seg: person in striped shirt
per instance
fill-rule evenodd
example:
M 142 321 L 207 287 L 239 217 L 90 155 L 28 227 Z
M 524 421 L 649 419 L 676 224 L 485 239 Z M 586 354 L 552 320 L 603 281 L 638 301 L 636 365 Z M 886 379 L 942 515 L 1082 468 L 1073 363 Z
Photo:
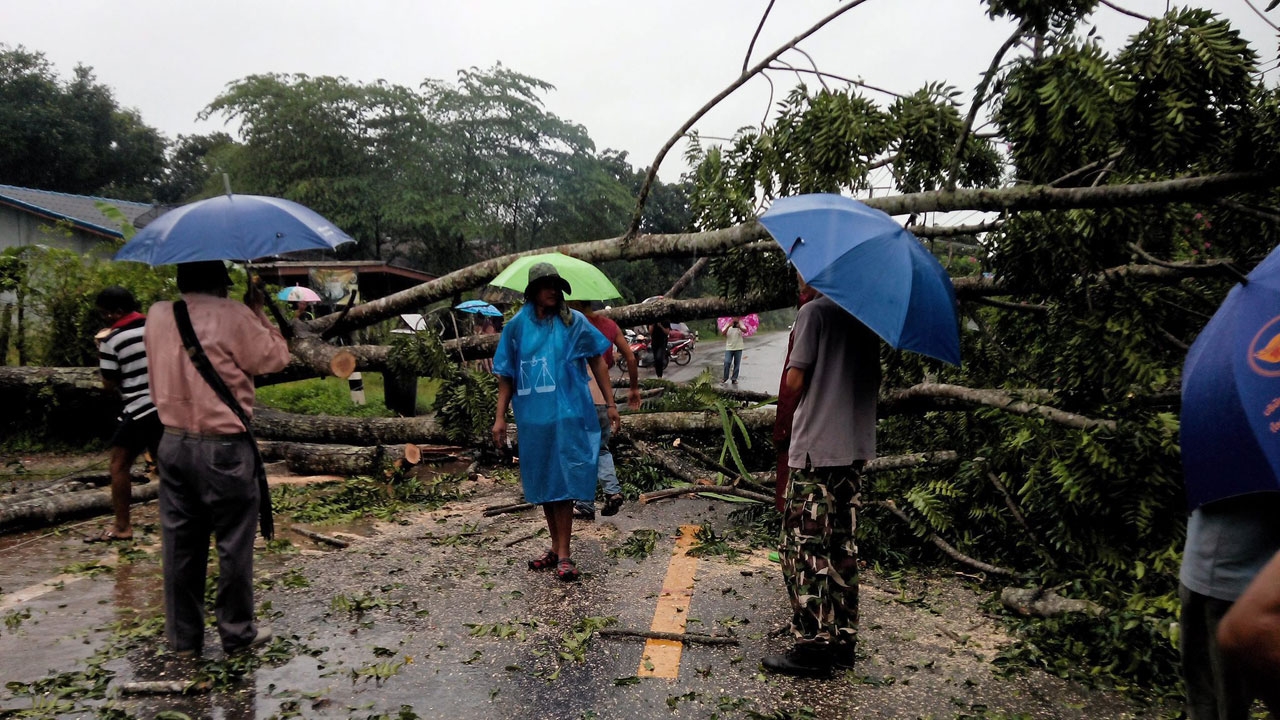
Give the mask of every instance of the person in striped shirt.
M 144 343 L 145 316 L 138 311 L 138 304 L 131 292 L 121 286 L 112 286 L 101 291 L 96 298 L 97 311 L 109 327 L 99 343 L 99 366 L 104 386 L 109 390 L 118 390 L 124 400 L 118 426 L 111 440 L 110 469 L 112 502 L 115 516 L 113 525 L 99 535 L 87 538 L 85 542 L 105 542 L 131 539 L 133 535 L 130 513 L 132 476 L 131 469 L 138 456 L 147 449 L 154 459 L 163 429 L 150 395 L 147 358 Z

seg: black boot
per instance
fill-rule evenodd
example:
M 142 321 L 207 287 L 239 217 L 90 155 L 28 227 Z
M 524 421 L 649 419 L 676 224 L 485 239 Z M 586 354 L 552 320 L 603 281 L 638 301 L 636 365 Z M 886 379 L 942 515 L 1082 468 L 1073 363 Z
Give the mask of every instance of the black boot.
M 772 672 L 804 677 L 830 677 L 835 670 L 853 667 L 854 657 L 854 646 L 834 646 L 818 643 L 797 644 L 791 652 L 781 655 L 766 656 L 762 661 L 763 667 Z

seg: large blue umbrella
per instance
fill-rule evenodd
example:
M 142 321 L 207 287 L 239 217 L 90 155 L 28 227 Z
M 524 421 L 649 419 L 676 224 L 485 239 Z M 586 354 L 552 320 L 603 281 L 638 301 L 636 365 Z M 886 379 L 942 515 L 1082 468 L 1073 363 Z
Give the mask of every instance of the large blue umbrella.
M 1185 484 L 1190 510 L 1212 501 L 1245 494 L 1280 490 L 1280 291 L 1280 247 L 1250 273 L 1246 282 L 1235 286 L 1190 348 L 1183 370 L 1180 435 Z
M 143 262 L 153 266 L 209 260 L 246 261 L 287 252 L 318 249 L 327 250 L 354 240 L 319 214 L 300 204 L 284 199 L 264 196 L 228 194 L 191 203 L 168 211 L 142 229 L 116 253 L 115 259 Z
M 502 317 L 503 312 L 491 304 L 480 300 L 469 300 L 461 303 L 453 308 L 459 311 L 474 314 L 479 314 L 483 316 L 496 317 Z
M 811 194 L 778 199 L 759 219 L 806 282 L 852 314 L 895 348 L 910 350 L 956 365 L 961 363 L 954 288 L 947 272 L 921 243 L 888 215 L 849 198 L 833 194 Z

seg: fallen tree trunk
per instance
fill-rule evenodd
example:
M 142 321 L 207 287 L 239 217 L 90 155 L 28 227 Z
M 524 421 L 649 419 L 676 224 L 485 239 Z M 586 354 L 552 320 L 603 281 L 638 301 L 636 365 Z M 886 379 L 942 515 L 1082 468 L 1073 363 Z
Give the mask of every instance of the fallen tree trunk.
M 759 222 L 752 220 L 732 227 L 702 232 L 663 235 L 640 234 L 533 249 L 485 260 L 414 287 L 307 323 L 309 331 L 329 337 L 409 312 L 487 283 L 519 256 L 556 251 L 592 263 L 622 259 L 699 257 L 722 254 L 743 245 L 770 238 Z M 1274 172 L 1256 171 L 1097 187 L 1058 188 L 1039 185 L 1023 185 L 1001 188 L 943 190 L 864 199 L 867 205 L 893 215 L 960 210 L 1009 211 L 1105 207 L 1114 208 L 1220 197 L 1240 192 L 1275 186 L 1280 179 Z
M 45 525 L 76 517 L 106 514 L 111 512 L 113 507 L 109 490 L 85 490 L 58 495 L 33 499 L 20 503 L 0 507 L 0 532 L 9 532 L 19 528 L 36 524 Z M 157 499 L 159 483 L 150 483 L 145 485 L 136 485 L 131 489 L 134 504 Z
M 355 418 L 338 416 L 293 414 L 265 408 L 256 411 L 253 418 L 254 436 L 266 440 L 286 440 L 295 442 L 369 446 L 410 443 L 419 444 L 446 443 L 450 440 L 432 416 L 404 418 Z

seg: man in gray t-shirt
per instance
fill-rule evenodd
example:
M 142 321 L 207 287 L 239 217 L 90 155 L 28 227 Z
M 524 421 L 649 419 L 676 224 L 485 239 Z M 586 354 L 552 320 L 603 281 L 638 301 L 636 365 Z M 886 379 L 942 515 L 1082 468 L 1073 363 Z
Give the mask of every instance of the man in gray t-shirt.
M 1280 492 L 1241 496 L 1215 502 L 1197 508 L 1190 516 L 1180 575 L 1180 647 L 1187 692 L 1187 712 L 1190 720 L 1242 720 L 1248 717 L 1256 694 L 1240 674 L 1229 671 L 1217 643 L 1218 626 L 1223 617 L 1266 563 L 1280 550 Z
M 857 550 L 854 537 L 862 465 L 875 457 L 876 402 L 880 385 L 879 337 L 824 295 L 801 307 L 793 332 L 794 342 L 785 373 L 787 388 L 801 392 L 793 423 L 789 457 L 791 471 L 783 523 L 781 565 L 793 611 L 791 626 L 796 648 L 787 654 L 764 657 L 763 666 L 770 671 L 803 676 L 823 676 L 853 663 L 858 623 Z

